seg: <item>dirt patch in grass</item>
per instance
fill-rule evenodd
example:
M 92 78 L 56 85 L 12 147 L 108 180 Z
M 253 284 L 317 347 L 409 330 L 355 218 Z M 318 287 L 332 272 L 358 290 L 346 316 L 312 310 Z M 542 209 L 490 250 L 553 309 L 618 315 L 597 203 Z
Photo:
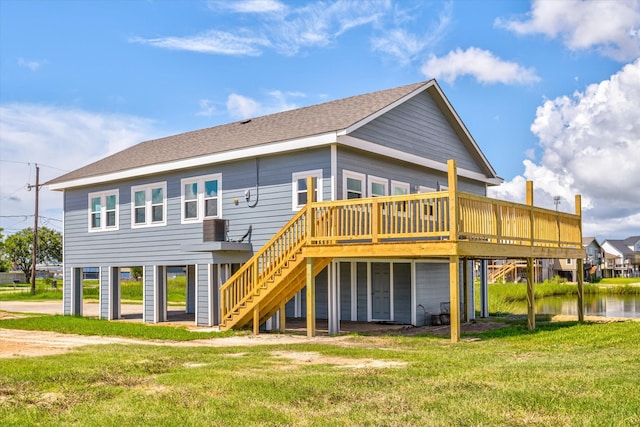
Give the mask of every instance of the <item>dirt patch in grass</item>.
M 384 360 L 370 359 L 358 359 L 330 356 L 326 356 L 316 352 L 279 351 L 273 351 L 271 355 L 282 358 L 288 359 L 289 364 L 283 366 L 283 370 L 292 366 L 309 365 L 334 365 L 340 368 L 360 369 L 371 368 L 389 368 L 406 366 L 406 362 L 401 362 Z
M 346 335 L 331 337 L 326 335 L 309 338 L 302 334 L 274 334 L 246 335 L 223 338 L 197 340 L 185 342 L 144 340 L 105 336 L 85 336 L 52 332 L 0 329 L 0 358 L 23 357 L 33 357 L 62 354 L 81 346 L 107 344 L 144 345 L 182 347 L 242 347 L 263 345 L 298 344 L 318 343 L 345 346 L 353 346 L 376 347 L 376 336 L 413 336 L 425 334 L 448 337 L 450 333 L 449 326 L 426 326 L 418 327 L 394 325 L 390 328 L 372 327 L 364 332 L 369 338 L 360 343 L 355 343 L 353 337 Z M 298 363 L 316 363 L 354 366 L 359 367 L 375 367 L 380 361 L 367 360 L 353 361 L 349 359 L 332 360 L 318 356 L 306 356 L 302 354 L 295 357 Z M 487 321 L 480 321 L 461 325 L 462 333 L 474 333 L 504 327 L 506 323 Z M 21 317 L 18 315 L 0 312 L 1 318 Z M 389 345 L 381 341 L 380 346 Z M 347 334 L 355 331 L 342 331 Z

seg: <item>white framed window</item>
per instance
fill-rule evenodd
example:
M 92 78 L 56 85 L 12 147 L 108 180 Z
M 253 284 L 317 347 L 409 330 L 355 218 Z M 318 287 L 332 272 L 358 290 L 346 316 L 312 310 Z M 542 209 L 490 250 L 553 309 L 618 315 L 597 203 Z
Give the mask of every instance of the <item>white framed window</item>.
M 396 181 L 391 180 L 391 194 L 392 196 L 401 195 L 406 195 L 410 193 L 410 184 L 408 183 Z
M 220 218 L 222 214 L 221 179 L 221 174 L 214 174 L 210 175 L 190 178 L 181 179 L 181 223 L 200 222 L 204 219 L 213 218 Z
M 313 178 L 315 190 L 315 196 L 314 201 L 322 201 L 322 169 L 307 171 L 292 173 L 292 210 L 296 211 L 301 209 L 307 202 L 307 184 L 306 180 L 309 176 Z
M 350 199 L 361 198 L 365 197 L 364 186 L 365 180 L 365 176 L 364 174 L 348 171 L 343 171 L 343 199 Z
M 369 197 L 380 197 L 388 195 L 388 180 L 383 178 L 378 177 L 369 175 L 368 177 L 368 193 Z
M 166 191 L 166 182 L 157 183 L 131 187 L 131 202 L 132 210 L 131 214 L 132 222 L 132 228 L 166 225 L 167 200 Z
M 119 196 L 119 190 L 108 190 L 108 191 L 89 193 L 88 196 L 89 207 L 88 214 L 88 228 L 89 232 L 107 231 L 119 229 L 119 206 L 118 202 Z

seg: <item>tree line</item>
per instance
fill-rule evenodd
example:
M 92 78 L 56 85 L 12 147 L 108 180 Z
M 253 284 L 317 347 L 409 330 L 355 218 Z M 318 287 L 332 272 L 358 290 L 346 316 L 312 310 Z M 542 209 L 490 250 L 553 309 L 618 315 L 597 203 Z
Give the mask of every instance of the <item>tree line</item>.
M 33 228 L 29 227 L 6 237 L 2 234 L 4 229 L 0 228 L 0 272 L 11 271 L 22 271 L 30 282 L 33 258 L 33 247 L 34 233 Z M 62 261 L 62 237 L 61 233 L 46 227 L 38 227 L 38 247 L 36 260 L 36 264 L 60 264 Z

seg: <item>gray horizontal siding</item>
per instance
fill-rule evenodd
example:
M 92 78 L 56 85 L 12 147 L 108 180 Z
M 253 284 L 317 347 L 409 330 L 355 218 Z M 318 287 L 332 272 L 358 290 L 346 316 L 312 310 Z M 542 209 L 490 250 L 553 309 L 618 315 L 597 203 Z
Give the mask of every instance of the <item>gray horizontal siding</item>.
M 197 313 L 196 324 L 205 326 L 210 324 L 210 320 L 212 323 L 214 319 L 209 319 L 209 304 L 212 302 L 213 298 L 211 298 L 210 292 L 217 292 L 217 284 L 215 280 L 211 285 L 209 282 L 209 274 L 208 270 L 209 266 L 207 264 L 195 266 L 196 282 L 196 290 L 197 296 L 196 301 L 197 307 L 196 311 Z
M 440 162 L 445 162 L 450 158 L 456 159 L 459 167 L 477 172 L 482 172 L 481 167 L 476 163 L 471 155 L 431 97 L 427 92 L 423 92 L 353 132 L 352 136 L 387 146 L 412 154 L 421 156 Z
M 422 305 L 427 313 L 436 314 L 440 314 L 440 303 L 450 301 L 449 288 L 449 263 L 425 263 L 419 262 L 415 264 L 416 278 L 416 305 Z
M 216 262 L 211 253 L 191 252 L 181 249 L 193 244 L 202 244 L 202 223 L 181 224 L 181 179 L 217 173 L 222 173 L 222 217 L 229 220 L 229 236 L 236 241 L 252 227 L 251 242 L 257 251 L 296 213 L 292 211 L 292 174 L 306 170 L 323 169 L 323 198 L 329 199 L 331 193 L 330 170 L 330 153 L 328 148 L 262 158 L 259 162 L 259 187 L 256 192 L 256 160 L 252 159 L 173 173 L 163 176 L 156 176 L 81 189 L 65 191 L 65 261 L 68 265 L 85 266 L 103 265 L 124 266 L 152 264 L 166 265 L 206 264 Z M 131 186 L 167 181 L 167 226 L 131 228 Z M 93 192 L 119 189 L 119 231 L 88 232 L 88 194 Z M 244 196 L 246 189 L 251 191 L 251 200 L 247 203 Z M 247 258 L 243 253 L 236 262 L 242 262 Z M 250 207 L 257 201 L 257 206 Z
M 339 174 L 336 184 L 338 199 L 343 199 L 343 171 L 345 170 L 388 180 L 388 191 L 391 192 L 391 180 L 410 184 L 410 193 L 417 193 L 420 186 L 437 189 L 448 184 L 448 178 L 446 173 L 396 160 L 372 155 L 356 150 L 340 148 L 338 151 L 337 162 Z M 458 178 L 459 190 L 480 195 L 486 195 L 486 187 L 484 183 L 464 178 Z

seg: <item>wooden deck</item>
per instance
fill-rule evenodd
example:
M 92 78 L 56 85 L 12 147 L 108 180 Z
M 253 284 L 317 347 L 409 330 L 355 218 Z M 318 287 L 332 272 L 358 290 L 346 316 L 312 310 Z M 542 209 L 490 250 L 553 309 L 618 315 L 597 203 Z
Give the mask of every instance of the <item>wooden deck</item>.
M 527 182 L 527 204 L 519 204 L 457 191 L 457 176 L 455 162 L 449 161 L 449 183 L 447 191 L 383 197 L 308 203 L 285 227 L 221 287 L 222 330 L 244 326 L 252 321 L 256 333 L 260 324 L 279 310 L 283 317 L 284 303 L 306 286 L 308 301 L 314 301 L 315 279 L 319 266 L 325 267 L 333 258 L 445 258 L 450 262 L 452 339 L 459 336 L 459 280 L 458 265 L 460 259 L 517 258 L 532 260 L 536 258 L 570 258 L 582 261 L 584 254 L 582 244 L 580 196 L 576 196 L 576 214 L 569 214 L 533 206 L 533 183 Z M 313 200 L 313 183 L 309 179 L 307 200 Z M 308 334 L 314 335 L 314 326 L 309 319 Z

